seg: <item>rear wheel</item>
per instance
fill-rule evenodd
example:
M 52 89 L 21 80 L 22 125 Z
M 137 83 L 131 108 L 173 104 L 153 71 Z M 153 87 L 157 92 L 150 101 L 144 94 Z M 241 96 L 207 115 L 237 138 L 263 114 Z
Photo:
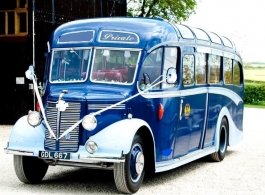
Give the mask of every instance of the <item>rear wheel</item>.
M 145 172 L 144 157 L 145 152 L 143 142 L 140 136 L 141 135 L 136 134 L 133 140 L 130 152 L 125 156 L 125 162 L 119 163 L 115 163 L 114 166 L 114 178 L 116 186 L 119 191 L 123 193 L 134 193 L 138 191 L 142 183 L 144 176 Z
M 219 139 L 220 142 L 218 151 L 214 153 L 213 153 L 210 155 L 211 159 L 217 162 L 219 162 L 223 160 L 225 156 L 227 150 L 228 140 L 228 124 L 226 119 L 224 118 L 223 118 L 220 126 Z
M 14 168 L 17 176 L 21 182 L 28 184 L 33 184 L 38 183 L 42 180 L 46 173 L 48 168 L 48 164 L 47 164 L 42 160 L 35 157 L 24 156 L 14 155 L 14 159 L 13 157 L 14 163 Z

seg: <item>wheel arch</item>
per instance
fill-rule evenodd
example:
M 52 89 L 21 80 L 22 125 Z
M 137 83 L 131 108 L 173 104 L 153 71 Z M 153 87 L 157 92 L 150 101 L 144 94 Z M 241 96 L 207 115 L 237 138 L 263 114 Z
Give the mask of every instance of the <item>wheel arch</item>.
M 148 131 L 148 127 L 146 126 L 141 126 L 137 132 L 137 134 L 139 134 L 141 136 L 144 143 L 145 153 L 145 159 L 146 163 L 144 164 L 149 165 L 145 167 L 147 174 L 151 174 L 155 172 L 155 146 L 153 137 L 150 131 Z
M 143 120 L 135 118 L 131 119 L 125 119 L 112 124 L 89 138 L 88 141 L 92 141 L 96 142 L 98 146 L 98 150 L 95 154 L 99 152 L 102 153 L 111 152 L 117 154 L 121 154 L 125 155 L 129 153 L 131 148 L 131 145 L 134 137 L 138 132 L 143 137 L 144 141 L 147 141 L 148 143 L 153 142 L 151 145 L 154 146 L 154 140 L 153 134 L 151 129 L 149 125 Z M 144 144 L 147 145 L 148 150 L 154 151 L 154 148 L 150 149 L 148 144 Z
M 230 126 L 230 121 L 228 119 L 227 115 L 225 115 L 224 114 L 223 119 L 224 117 L 228 125 L 227 134 L 227 145 L 229 145 L 229 133 L 230 129 L 229 124 Z
M 234 146 L 240 142 L 243 138 L 243 130 L 237 128 L 235 124 L 227 107 L 224 106 L 221 110 L 219 114 L 218 120 L 217 120 L 215 138 L 215 150 L 218 151 L 219 145 L 220 143 L 219 136 L 217 136 L 220 132 L 220 125 L 223 118 L 225 117 L 226 120 L 228 124 L 228 146 Z
M 217 152 L 219 150 L 220 140 L 220 135 L 219 137 L 220 131 L 220 127 L 223 117 L 227 121 L 228 127 L 228 131 L 227 134 L 228 132 L 227 140 L 229 144 L 229 138 L 230 124 L 231 124 L 229 120 L 230 119 L 231 119 L 230 113 L 229 112 L 227 108 L 228 107 L 223 107 L 220 112 L 219 115 L 216 126 L 215 139 L 215 151 Z

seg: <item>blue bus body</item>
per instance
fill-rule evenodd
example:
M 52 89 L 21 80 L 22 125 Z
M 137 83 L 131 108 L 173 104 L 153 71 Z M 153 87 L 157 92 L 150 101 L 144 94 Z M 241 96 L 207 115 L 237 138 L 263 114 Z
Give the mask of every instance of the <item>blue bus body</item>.
M 67 23 L 60 26 L 54 31 L 48 43 L 48 62 L 44 72 L 42 102 L 44 112 L 40 112 L 41 122 L 33 126 L 29 124 L 29 117 L 25 116 L 18 120 L 14 126 L 6 149 L 7 153 L 14 154 L 14 161 L 18 158 L 29 157 L 44 161 L 46 165 L 52 164 L 56 165 L 79 166 L 114 170 L 114 176 L 117 187 L 123 193 L 134 193 L 139 189 L 145 172 L 159 172 L 168 170 L 182 165 L 207 155 L 211 156 L 213 160 L 220 161 L 224 158 L 227 146 L 234 146 L 243 139 L 243 114 L 244 84 L 242 60 L 235 47 L 234 43 L 225 37 L 196 28 L 170 23 L 160 19 L 138 18 L 100 18 L 79 20 Z M 168 81 L 169 70 L 176 71 L 176 78 L 174 82 Z M 18 177 L 22 181 L 31 183 L 30 179 Z M 86 124 L 92 125 L 91 129 L 85 130 Z M 86 115 L 94 115 L 84 122 Z

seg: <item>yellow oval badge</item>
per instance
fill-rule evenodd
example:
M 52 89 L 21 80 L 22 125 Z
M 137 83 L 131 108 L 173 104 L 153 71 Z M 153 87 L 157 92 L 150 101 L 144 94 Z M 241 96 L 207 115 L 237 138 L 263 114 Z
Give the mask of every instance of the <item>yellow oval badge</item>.
M 188 119 L 190 115 L 190 105 L 188 104 L 186 104 L 184 108 L 184 115 L 186 119 Z

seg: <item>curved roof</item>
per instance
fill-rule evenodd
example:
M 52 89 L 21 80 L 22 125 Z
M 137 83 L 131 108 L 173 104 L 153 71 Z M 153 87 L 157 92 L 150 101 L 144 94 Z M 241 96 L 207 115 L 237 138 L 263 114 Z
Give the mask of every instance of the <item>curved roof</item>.
M 236 51 L 236 48 L 232 41 L 228 38 L 223 36 L 221 36 L 213 32 L 208 32 L 200 28 L 191 27 L 186 25 L 180 24 L 171 24 L 179 31 L 179 35 L 181 39 L 185 39 L 192 40 L 195 42 L 197 42 L 204 41 L 206 45 L 207 43 L 211 45 L 213 44 L 217 46 L 219 45 L 225 48 L 230 49 Z
M 115 47 L 121 47 L 142 48 L 148 51 L 152 48 L 162 44 L 174 43 L 178 43 L 182 44 L 191 43 L 198 46 L 203 46 L 210 47 L 214 49 L 218 49 L 223 51 L 232 52 L 240 57 L 233 42 L 228 38 L 212 32 L 208 32 L 202 29 L 188 26 L 187 25 L 171 23 L 158 18 L 147 18 L 125 17 L 113 17 L 111 18 L 95 18 L 78 20 L 66 23 L 58 27 L 51 36 L 52 47 L 62 47 L 62 43 L 59 42 L 60 37 L 66 34 L 81 32 L 85 35 L 87 32 L 87 36 L 91 36 L 93 41 L 83 41 L 78 42 L 78 47 L 84 47 L 97 45 L 103 47 L 113 47 L 113 42 L 101 41 L 100 38 L 102 32 L 119 32 L 125 34 L 127 33 L 133 36 L 135 35 L 139 38 L 137 44 L 130 44 L 123 42 L 114 42 L 116 43 Z M 63 42 L 64 46 L 73 47 L 73 42 Z

